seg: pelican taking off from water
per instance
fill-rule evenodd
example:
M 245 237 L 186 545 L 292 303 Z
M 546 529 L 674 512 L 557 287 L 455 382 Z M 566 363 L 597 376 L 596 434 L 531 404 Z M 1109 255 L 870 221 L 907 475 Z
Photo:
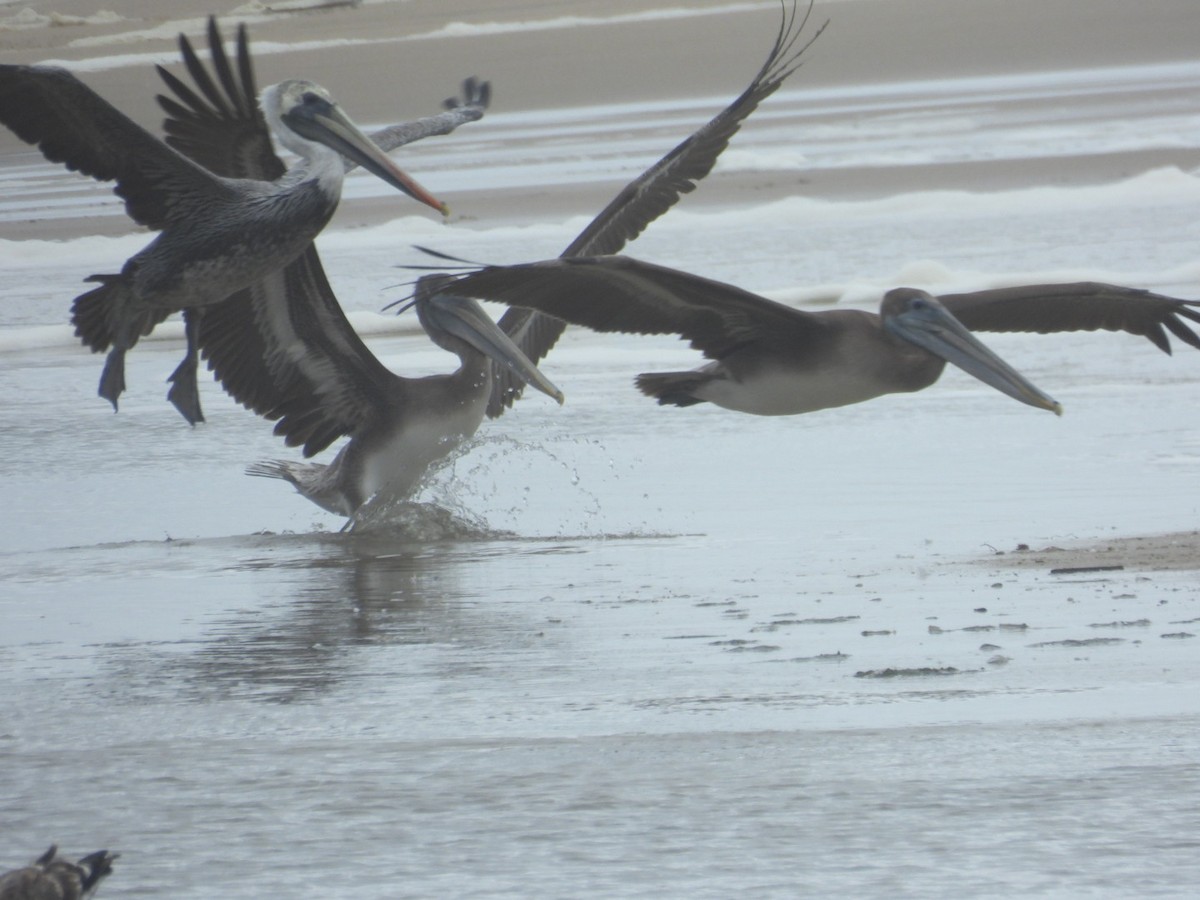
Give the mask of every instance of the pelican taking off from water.
M 443 457 L 476 431 L 483 419 L 491 393 L 493 363 L 512 371 L 514 377 L 563 403 L 563 395 L 525 356 L 474 300 L 439 291 L 445 276 L 429 275 L 419 280 L 413 305 L 430 340 L 459 357 L 461 365 L 454 373 L 405 379 L 385 368 L 359 341 L 357 352 L 338 361 L 344 373 L 325 382 L 327 404 L 338 406 L 344 418 L 353 423 L 353 436 L 329 465 L 271 460 L 249 466 L 246 474 L 280 478 L 291 482 L 301 494 L 328 511 L 352 517 L 362 504 L 375 495 L 390 499 L 409 497 L 431 463 Z
M 1169 354 L 1167 331 L 1200 350 L 1200 337 L 1182 321 L 1200 322 L 1199 301 L 1180 300 L 1135 289 L 1097 283 L 1031 285 L 936 297 L 916 288 L 897 288 L 886 293 L 879 314 L 847 308 L 807 313 L 727 284 L 623 256 L 548 260 L 524 265 L 489 267 L 459 277 L 449 288 L 457 293 L 534 309 L 603 332 L 680 335 L 713 362 L 690 372 L 643 373 L 636 378 L 638 388 L 662 404 L 685 406 L 708 402 L 736 411 L 759 415 L 791 415 L 864 401 L 889 393 L 918 391 L 935 383 L 948 361 L 1023 403 L 1060 413 L 1062 408 L 987 349 L 967 330 L 1044 333 L 1102 329 L 1142 335 Z
M 147 132 L 64 69 L 46 66 L 0 65 L 0 120 L 25 142 L 37 145 L 47 159 L 103 181 L 113 181 L 131 219 L 160 233 L 150 244 L 126 262 L 119 275 L 91 275 L 101 286 L 75 299 L 72 318 L 78 335 L 95 351 L 110 349 L 98 391 L 115 406 L 124 388 L 124 353 L 172 312 L 215 304 L 299 256 L 329 221 L 341 196 L 345 154 L 396 188 L 444 213 L 444 206 L 404 173 L 355 126 L 326 90 L 309 81 L 289 80 L 263 90 L 260 104 L 269 127 L 283 146 L 300 156 L 302 160 L 274 182 L 216 176 Z
M 112 872 L 111 864 L 120 855 L 103 850 L 92 853 L 74 863 L 58 855 L 56 845 L 51 845 L 49 849 L 29 866 L 0 875 L 0 900 L 85 900 L 93 896 L 101 881 Z

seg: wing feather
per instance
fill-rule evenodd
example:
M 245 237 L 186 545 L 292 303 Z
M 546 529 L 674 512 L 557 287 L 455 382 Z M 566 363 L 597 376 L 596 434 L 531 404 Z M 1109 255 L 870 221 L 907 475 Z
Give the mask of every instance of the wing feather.
M 1188 323 L 1200 323 L 1200 301 L 1182 300 L 1144 290 L 1097 282 L 1029 285 L 938 296 L 948 309 L 967 327 L 975 331 L 1048 333 L 1097 330 L 1120 331 L 1145 337 L 1166 353 L 1172 352 L 1167 331 L 1188 345 L 1200 349 L 1200 337 Z
M 115 181 L 114 193 L 125 201 L 127 213 L 135 222 L 156 230 L 164 228 L 174 215 L 184 216 L 199 205 L 232 194 L 232 188 L 146 131 L 66 70 L 47 66 L 0 65 L 0 120 L 26 142 L 37 146 L 48 160 L 101 181 Z
M 491 301 L 524 306 L 569 322 L 603 332 L 680 335 L 711 359 L 720 359 L 739 348 L 758 342 L 784 343 L 798 352 L 820 340 L 829 327 L 820 316 L 797 310 L 729 284 L 623 256 L 556 258 L 529 264 L 484 268 L 456 279 L 453 291 Z

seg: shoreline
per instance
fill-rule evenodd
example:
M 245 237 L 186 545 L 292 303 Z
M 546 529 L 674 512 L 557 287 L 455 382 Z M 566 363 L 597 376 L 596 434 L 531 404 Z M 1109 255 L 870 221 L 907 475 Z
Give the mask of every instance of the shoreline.
M 615 5 L 596 0 L 528 4 L 507 15 L 508 20 L 552 21 L 570 16 L 616 23 L 490 32 L 407 41 L 399 39 L 346 48 L 331 45 L 331 39 L 434 33 L 455 21 L 502 28 L 505 15 L 464 3 L 416 0 L 402 5 L 384 2 L 255 20 L 249 27 L 252 48 L 295 44 L 301 49 L 255 55 L 259 85 L 302 71 L 331 87 L 360 122 L 391 122 L 427 114 L 469 73 L 490 79 L 495 91 L 491 114 L 692 97 L 733 98 L 757 69 L 779 24 L 779 7 L 772 5 L 694 0 L 688 6 L 705 14 L 635 20 L 645 5 L 626 0 Z M 1189 0 L 1153 0 L 1135 11 L 1115 0 L 954 0 L 827 0 L 816 4 L 806 34 L 811 36 L 827 17 L 831 22 L 785 90 L 937 79 L 948 81 L 990 73 L 1161 62 L 1186 56 L 1200 39 L 1200 23 Z M 690 208 L 719 208 L 791 194 L 850 201 L 929 190 L 994 191 L 1026 186 L 1095 184 L 1123 179 L 1153 167 L 1200 165 L 1200 151 L 1165 142 L 1161 147 L 1091 155 L 960 162 L 715 172 L 685 203 Z M 126 22 L 0 32 L 6 63 L 109 53 L 175 54 L 175 38 L 78 48 L 69 45 L 83 39 L 197 19 L 185 1 L 120 0 L 108 6 Z M 592 214 L 604 206 L 625 183 L 617 178 L 550 187 L 439 189 L 451 208 L 472 222 L 518 224 Z M 148 61 L 83 75 L 103 97 L 158 134 L 163 114 L 152 100 L 160 85 Z M 114 212 L 73 218 L 12 220 L 4 228 L 6 239 L 50 239 L 137 231 L 114 205 Z M 775 97 L 747 125 L 795 131 L 797 150 L 803 152 L 805 130 L 848 121 L 845 110 L 831 109 L 829 119 L 809 114 L 802 95 L 785 110 Z M 336 229 L 383 223 L 402 214 L 391 198 L 346 200 L 330 227 Z M 38 164 L 39 154 L 0 128 L 0 169 Z M 65 170 L 54 189 L 112 196 Z M 469 128 L 482 167 L 487 167 L 487 120 Z M 409 153 L 414 176 L 422 177 L 421 160 L 438 151 L 421 145 Z M 69 0 L 56 10 L 81 17 L 93 11 L 83 0 Z M 1034 98 L 1006 100 L 1018 117 L 1023 105 L 1045 102 Z M 225 35 L 232 36 L 237 15 L 220 18 Z M 656 152 L 663 153 L 688 134 L 684 127 Z M 1029 37 L 1029 21 L 1044 29 Z

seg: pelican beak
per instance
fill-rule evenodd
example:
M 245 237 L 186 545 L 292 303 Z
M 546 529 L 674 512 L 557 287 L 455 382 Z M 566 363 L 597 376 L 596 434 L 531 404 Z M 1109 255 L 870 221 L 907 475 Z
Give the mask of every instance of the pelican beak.
M 508 369 L 526 383 L 554 399 L 561 405 L 565 402 L 564 394 L 557 388 L 495 323 L 475 300 L 453 294 L 437 293 L 421 301 L 418 309 L 423 321 L 428 320 L 432 325 L 462 339 L 500 365 Z
M 449 215 L 449 208 L 398 167 L 374 142 L 361 131 L 337 104 L 322 102 L 319 109 L 309 110 L 305 117 L 292 112 L 284 117 L 289 127 L 306 137 L 323 143 L 410 196 L 440 212 L 444 216 Z
M 885 326 L 892 333 L 950 362 L 987 384 L 1023 403 L 1062 415 L 1063 409 L 1059 403 L 1041 391 L 981 342 L 938 301 L 930 295 L 924 293 L 916 303 L 911 303 L 903 312 L 885 319 Z

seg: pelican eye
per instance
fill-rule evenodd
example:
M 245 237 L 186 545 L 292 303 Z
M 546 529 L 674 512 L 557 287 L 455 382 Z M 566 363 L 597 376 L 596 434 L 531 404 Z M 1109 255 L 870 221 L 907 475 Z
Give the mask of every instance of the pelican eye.
M 321 103 L 322 99 L 318 94 L 308 91 L 303 94 L 302 101 L 305 105 L 313 106 Z

